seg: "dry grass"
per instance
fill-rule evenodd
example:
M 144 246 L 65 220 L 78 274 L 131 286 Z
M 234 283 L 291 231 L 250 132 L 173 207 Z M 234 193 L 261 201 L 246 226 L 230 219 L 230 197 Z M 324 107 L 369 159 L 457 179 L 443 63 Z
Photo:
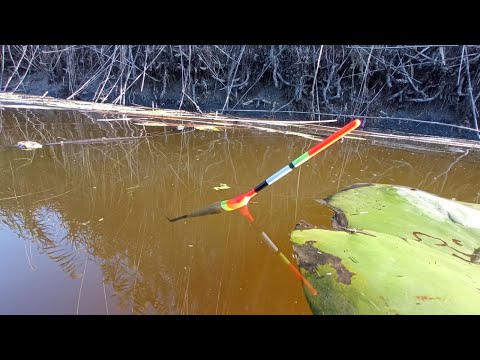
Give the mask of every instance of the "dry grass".
M 26 79 L 33 74 L 48 74 L 49 83 L 63 86 L 65 99 L 78 99 L 87 93 L 91 101 L 127 105 L 133 104 L 134 94 L 150 92 L 152 96 L 152 107 L 159 107 L 174 84 L 181 84 L 177 99 L 178 109 L 200 112 L 214 98 L 220 105 L 218 111 L 239 110 L 254 103 L 273 112 L 306 112 L 312 119 L 320 119 L 321 112 L 362 116 L 379 114 L 380 109 L 387 107 L 417 107 L 432 104 L 438 109 L 456 108 L 459 116 L 456 125 L 478 130 L 477 102 L 480 96 L 480 46 L 346 46 L 330 45 L 318 46 L 296 45 L 292 46 L 274 45 L 141 45 L 137 46 L 129 45 L 2 45 L 0 53 L 0 90 L 16 92 L 24 91 Z M 273 101 L 258 90 L 269 86 L 281 92 L 282 101 Z

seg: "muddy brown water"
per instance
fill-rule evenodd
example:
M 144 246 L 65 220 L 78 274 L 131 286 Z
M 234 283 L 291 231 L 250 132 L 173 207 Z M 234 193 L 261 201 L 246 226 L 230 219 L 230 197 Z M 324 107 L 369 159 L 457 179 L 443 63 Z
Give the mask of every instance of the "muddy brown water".
M 314 145 L 315 141 L 295 136 L 244 129 L 212 131 L 139 126 L 126 121 L 96 122 L 102 115 L 65 111 L 6 109 L 0 111 L 0 145 L 11 145 L 24 139 L 45 143 L 107 137 L 148 137 L 117 142 L 53 145 L 30 151 L 6 147 L 0 149 L 0 314 L 311 314 L 299 281 L 261 239 L 257 231 L 237 212 L 187 219 L 171 224 L 164 216 L 177 216 L 219 200 L 231 198 L 250 189 Z M 372 182 L 411 186 L 449 198 L 478 203 L 480 198 L 478 151 L 432 151 L 427 145 L 423 151 L 376 145 L 370 141 L 346 139 L 321 153 L 253 198 L 249 206 L 257 224 L 295 264 L 288 235 L 299 220 L 329 227 L 332 212 L 313 201 L 332 194 L 353 183 Z M 230 188 L 215 190 L 225 184 Z

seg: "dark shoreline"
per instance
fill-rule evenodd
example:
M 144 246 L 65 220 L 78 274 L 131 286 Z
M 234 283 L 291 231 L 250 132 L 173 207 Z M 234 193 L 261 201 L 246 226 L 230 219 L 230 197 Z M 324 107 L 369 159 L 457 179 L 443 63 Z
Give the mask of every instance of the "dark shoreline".
M 406 133 L 479 140 L 478 131 L 468 130 L 475 127 L 476 118 L 473 112 L 479 99 L 480 87 L 480 46 L 365 46 L 249 45 L 203 46 L 194 45 L 138 46 L 131 45 L 91 46 L 4 46 L 0 55 L 5 54 L 2 59 L 1 90 L 32 95 L 47 95 L 56 98 L 111 103 L 200 112 L 218 112 L 225 115 L 286 120 L 339 119 L 340 125 L 355 117 L 363 118 L 365 129 L 391 133 Z

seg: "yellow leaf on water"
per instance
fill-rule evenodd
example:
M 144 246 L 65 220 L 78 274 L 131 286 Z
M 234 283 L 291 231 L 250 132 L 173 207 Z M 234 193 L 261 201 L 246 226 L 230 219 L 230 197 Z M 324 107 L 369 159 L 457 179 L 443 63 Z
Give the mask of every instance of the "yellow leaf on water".
M 217 191 L 218 190 L 229 189 L 231 188 L 227 185 L 223 183 L 220 183 L 220 186 L 217 186 L 213 188 L 213 189 Z
M 194 126 L 196 130 L 211 131 L 221 131 L 221 130 L 214 126 L 210 125 L 196 125 Z

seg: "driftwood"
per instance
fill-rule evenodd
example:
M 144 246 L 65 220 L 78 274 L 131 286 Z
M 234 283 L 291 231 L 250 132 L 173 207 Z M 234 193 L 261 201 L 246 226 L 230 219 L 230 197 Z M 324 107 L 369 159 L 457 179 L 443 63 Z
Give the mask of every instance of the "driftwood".
M 110 118 L 102 118 L 98 121 L 122 121 L 143 122 L 163 120 L 168 126 L 174 126 L 195 127 L 189 124 L 197 123 L 228 127 L 232 126 L 250 128 L 257 130 L 272 132 L 278 132 L 315 139 L 337 130 L 336 127 L 321 125 L 322 121 L 280 121 L 253 119 L 229 116 L 220 116 L 210 113 L 198 114 L 180 110 L 173 110 L 151 109 L 143 107 L 130 107 L 126 106 L 57 99 L 53 98 L 0 92 L 0 106 L 17 108 L 21 107 L 66 110 L 77 110 L 83 112 L 94 112 L 112 116 L 121 115 L 126 117 Z M 362 130 L 356 130 L 350 138 L 368 138 L 384 144 L 394 141 L 397 146 L 423 146 L 428 145 L 429 150 L 443 149 L 454 147 L 472 149 L 480 149 L 480 143 L 476 141 L 451 138 L 415 135 L 416 136 L 380 133 Z M 98 140 L 101 142 L 106 140 Z
M 106 137 L 98 138 L 87 139 L 73 140 L 67 140 L 56 142 L 52 142 L 42 145 L 45 146 L 57 145 L 74 144 L 90 144 L 97 143 L 112 142 L 129 140 L 140 139 L 144 139 L 148 136 L 138 136 L 136 137 L 124 137 L 104 138 Z

